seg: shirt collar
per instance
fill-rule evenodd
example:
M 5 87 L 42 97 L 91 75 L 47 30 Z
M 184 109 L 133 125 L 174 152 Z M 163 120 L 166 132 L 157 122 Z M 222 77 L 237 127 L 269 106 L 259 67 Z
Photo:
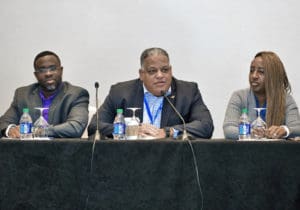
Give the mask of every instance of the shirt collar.
M 144 94 L 150 94 L 154 96 L 151 92 L 148 91 L 144 84 L 143 83 L 143 88 Z M 170 86 L 166 94 L 166 96 L 169 96 L 171 93 L 171 86 Z M 156 97 L 157 97 L 157 96 L 156 95 Z

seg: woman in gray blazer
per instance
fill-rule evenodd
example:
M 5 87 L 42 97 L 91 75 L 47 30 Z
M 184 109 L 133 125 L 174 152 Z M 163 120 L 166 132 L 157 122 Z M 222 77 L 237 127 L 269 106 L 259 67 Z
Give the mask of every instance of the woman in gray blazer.
M 240 115 L 243 108 L 247 108 L 249 112 L 248 114 L 251 122 L 252 122 L 257 118 L 256 111 L 252 108 L 259 107 L 265 107 L 266 109 L 265 113 L 263 113 L 263 117 L 267 124 L 267 129 L 265 133 L 267 138 L 292 138 L 300 135 L 300 120 L 299 111 L 295 101 L 291 95 L 291 87 L 283 64 L 278 56 L 273 52 L 263 51 L 256 54 L 251 64 L 249 74 L 249 80 L 250 88 L 236 91 L 233 93 L 227 107 L 223 127 L 224 135 L 226 139 L 238 139 L 239 131 L 238 127 Z

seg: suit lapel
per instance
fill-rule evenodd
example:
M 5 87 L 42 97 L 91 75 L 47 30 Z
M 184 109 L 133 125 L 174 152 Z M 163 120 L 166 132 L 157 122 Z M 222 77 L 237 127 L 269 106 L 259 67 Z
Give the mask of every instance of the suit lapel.
M 174 111 L 166 99 L 165 98 L 163 103 L 164 103 L 162 112 L 161 123 L 161 127 L 166 127 L 168 124 L 168 120 L 169 122 L 171 117 L 174 113 Z M 167 96 L 173 105 L 175 106 L 176 102 L 176 98 L 174 94 L 169 95 L 171 96 Z
M 58 94 L 55 96 L 50 106 L 48 117 L 49 122 L 55 122 L 53 121 L 54 119 L 54 114 L 58 104 L 58 102 L 61 102 L 62 98 L 65 94 L 65 85 L 63 82 L 61 89 L 63 90 L 59 90 Z
M 161 119 L 161 128 L 165 127 L 167 126 L 169 121 L 171 121 L 170 119 L 173 114 L 175 114 L 174 110 L 172 108 L 166 99 L 164 97 L 163 106 L 163 107 Z M 171 88 L 171 94 L 168 96 L 167 96 L 172 104 L 175 106 L 176 104 L 176 86 L 174 78 L 172 81 Z
M 32 94 L 30 94 L 28 99 L 28 103 L 27 103 L 29 107 L 28 107 L 30 111 L 30 114 L 32 118 L 33 122 L 35 122 L 35 121 L 39 116 L 40 115 L 38 110 L 34 108 L 38 107 L 42 107 L 42 102 L 41 98 L 39 94 L 39 88 L 35 88 L 32 92 Z
M 140 122 L 143 122 L 143 110 L 144 92 L 142 83 L 141 80 L 138 84 L 137 90 L 134 101 L 134 105 L 135 103 L 137 108 L 142 108 L 136 111 L 136 116 L 138 116 L 140 120 Z

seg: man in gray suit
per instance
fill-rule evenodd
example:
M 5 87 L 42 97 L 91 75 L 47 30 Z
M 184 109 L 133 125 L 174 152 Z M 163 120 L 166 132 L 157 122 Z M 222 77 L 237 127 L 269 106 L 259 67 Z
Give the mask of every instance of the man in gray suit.
M 29 108 L 32 119 L 34 123 L 39 116 L 39 110 L 34 109 L 37 107 L 44 107 L 49 108 L 42 113 L 50 125 L 48 132 L 48 136 L 58 138 L 76 138 L 81 136 L 88 123 L 88 112 L 89 96 L 88 91 L 80 87 L 74 86 L 67 82 L 62 81 L 63 68 L 59 57 L 54 52 L 48 51 L 43 51 L 36 56 L 34 60 L 34 74 L 38 82 L 33 84 L 16 89 L 13 101 L 11 105 L 4 115 L 0 119 L 0 129 L 3 136 L 14 138 L 19 138 L 20 136 L 19 128 L 18 124 L 24 107 Z
M 135 113 L 141 119 L 140 134 L 141 137 L 159 138 L 175 137 L 183 133 L 183 123 L 179 116 L 174 111 L 162 94 L 165 94 L 183 117 L 186 123 L 186 128 L 189 134 L 197 138 L 211 138 L 214 127 L 210 112 L 204 103 L 198 87 L 196 83 L 179 80 L 175 79 L 172 75 L 172 68 L 169 62 L 169 57 L 167 52 L 160 48 L 149 48 L 143 52 L 140 59 L 141 65 L 139 72 L 139 79 L 119 83 L 112 86 L 109 94 L 102 105 L 99 110 L 99 123 L 101 136 L 112 137 L 113 127 L 113 123 L 116 113 L 116 108 L 123 108 L 125 117 L 132 117 L 132 112 L 126 108 L 135 107 L 142 108 Z M 88 133 L 91 137 L 96 131 L 96 116 L 94 115 L 88 128 Z

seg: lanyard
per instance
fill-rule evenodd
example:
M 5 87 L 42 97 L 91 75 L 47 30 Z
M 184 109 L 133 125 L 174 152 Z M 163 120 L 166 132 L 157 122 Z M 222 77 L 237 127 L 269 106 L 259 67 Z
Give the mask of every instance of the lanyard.
M 163 102 L 162 100 L 160 104 L 160 105 L 156 112 L 154 116 L 154 119 L 152 114 L 153 113 L 151 113 L 149 105 L 147 100 L 145 96 L 144 99 L 144 101 L 146 108 L 147 113 L 150 120 L 150 123 L 153 125 L 159 114 L 160 113 L 161 113 Z

